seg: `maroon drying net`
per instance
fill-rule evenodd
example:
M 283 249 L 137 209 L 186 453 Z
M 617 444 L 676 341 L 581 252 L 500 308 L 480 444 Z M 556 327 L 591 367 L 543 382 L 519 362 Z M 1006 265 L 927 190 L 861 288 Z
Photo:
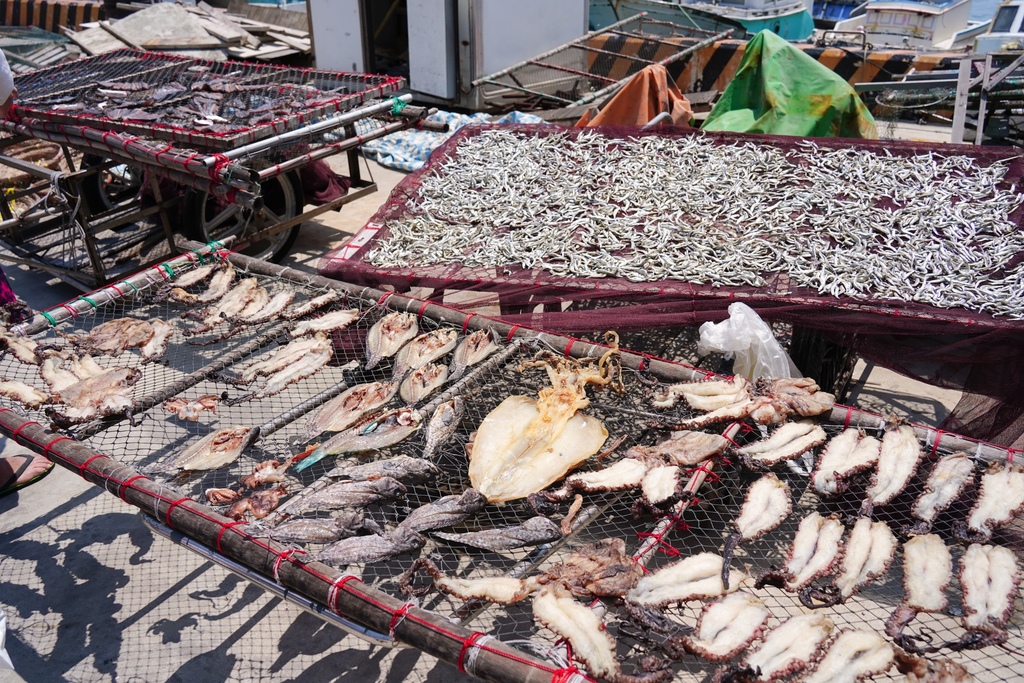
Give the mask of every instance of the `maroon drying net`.
M 810 329 L 880 365 L 939 386 L 961 389 L 966 393 L 945 425 L 969 436 L 1014 446 L 1024 430 L 1024 320 L 983 312 L 986 307 L 944 307 L 877 296 L 873 291 L 857 298 L 830 295 L 812 287 L 798 285 L 784 272 L 763 272 L 757 285 L 714 286 L 669 277 L 639 283 L 623 277 L 560 277 L 541 267 L 526 268 L 513 258 L 501 265 L 469 266 L 473 253 L 431 265 L 422 265 L 424 259 L 409 258 L 407 267 L 373 265 L 373 251 L 389 241 L 392 226 L 423 213 L 423 184 L 442 179 L 473 139 L 498 127 L 476 126 L 463 129 L 434 153 L 425 168 L 405 178 L 363 230 L 349 244 L 328 254 L 320 263 L 320 273 L 353 282 L 407 291 L 414 287 L 430 289 L 429 297 L 468 310 L 496 312 L 509 323 L 572 334 L 688 326 L 725 319 L 729 302 L 743 301 L 766 319 Z M 1024 168 L 1017 149 L 909 142 L 827 139 L 813 142 L 823 153 L 839 150 L 875 154 L 880 161 L 890 157 L 921 158 L 968 157 L 981 170 L 1000 164 L 1007 170 L 999 183 L 1000 191 L 1015 193 Z M 617 146 L 642 138 L 677 139 L 698 136 L 714 145 L 748 144 L 788 155 L 807 154 L 805 139 L 663 128 L 646 131 L 633 128 L 568 129 L 548 126 L 502 126 L 529 143 L 552 135 L 573 141 L 581 135 L 600 134 L 612 158 Z M 477 228 L 487 239 L 505 237 L 511 228 L 489 224 L 487 195 L 472 198 L 481 208 Z M 558 211 L 541 179 L 535 191 L 538 222 Z M 1024 248 L 999 259 L 997 278 L 1014 272 L 1024 259 Z M 1007 215 L 1008 230 L 1018 237 L 1024 209 L 1018 202 Z M 949 212 L 967 211 L 973 202 L 963 198 L 947 201 Z M 1017 307 L 1022 288 L 1000 297 Z M 709 238 L 690 236 L 695 249 L 706 248 Z M 963 271 L 954 280 L 972 282 L 976 274 Z M 577 182 L 601 183 L 581 173 Z M 666 211 L 672 210 L 672 197 L 665 197 Z M 828 206 L 811 211 L 817 215 L 828 213 Z M 481 177 L 497 171 L 481 168 Z M 658 195 L 660 188 L 651 185 L 649 192 Z M 935 248 L 947 248 L 936 237 Z M 927 262 L 927 248 L 919 256 Z

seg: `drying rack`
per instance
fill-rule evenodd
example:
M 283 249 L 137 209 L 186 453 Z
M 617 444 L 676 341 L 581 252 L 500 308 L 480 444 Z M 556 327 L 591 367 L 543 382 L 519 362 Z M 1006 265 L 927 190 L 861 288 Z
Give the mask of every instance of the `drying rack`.
M 411 96 L 392 97 L 406 84 L 402 78 L 234 62 L 212 62 L 173 55 L 125 49 L 18 76 L 19 100 L 0 140 L 0 163 L 30 175 L 34 182 L 11 193 L 0 207 L 0 244 L 13 255 L 4 259 L 42 269 L 85 291 L 174 255 L 174 235 L 206 240 L 237 237 L 236 247 L 261 258 L 280 258 L 288 251 L 302 222 L 376 191 L 376 183 L 361 171 L 357 149 L 364 142 L 419 124 L 430 111 L 407 105 Z M 352 184 L 350 192 L 306 211 L 300 172 L 310 164 L 346 152 Z M 60 145 L 67 170 L 52 170 L 3 154 L 4 149 L 31 138 Z M 357 136 L 355 123 L 373 124 Z
M 358 307 L 365 313 L 355 325 L 335 335 L 336 363 L 274 397 L 218 407 L 218 414 L 190 424 L 174 421 L 160 406 L 169 397 L 241 392 L 222 375 L 284 342 L 279 322 L 270 322 L 209 346 L 189 345 L 177 331 L 163 363 L 145 365 L 131 352 L 100 363 L 143 367 L 142 377 L 134 387 L 133 408 L 137 424 L 110 417 L 61 433 L 43 427 L 44 416 L 0 408 L 0 431 L 139 509 L 153 530 L 338 626 L 380 646 L 411 645 L 481 679 L 493 681 L 586 680 L 551 634 L 535 627 L 527 604 L 500 606 L 463 602 L 431 593 L 420 606 L 400 596 L 394 582 L 413 562 L 408 554 L 375 564 L 336 569 L 310 559 L 317 547 L 286 546 L 270 539 L 259 523 L 238 523 L 201 502 L 204 489 L 229 485 L 260 461 L 295 454 L 307 415 L 346 386 L 389 376 L 387 364 L 370 372 L 346 369 L 348 361 L 361 359 L 367 327 L 389 310 L 415 313 L 422 331 L 446 327 L 463 334 L 475 329 L 491 329 L 503 340 L 502 351 L 417 407 L 428 416 L 434 406 L 458 393 L 471 407 L 454 439 L 442 447 L 436 461 L 443 473 L 431 485 L 411 486 L 404 502 L 367 508 L 376 522 L 389 529 L 417 505 L 466 489 L 464 443 L 486 413 L 511 392 L 531 395 L 547 381 L 540 369 L 520 371 L 518 365 L 540 348 L 573 357 L 596 357 L 608 350 L 601 345 L 518 326 L 391 293 L 327 279 L 223 251 L 219 245 L 187 244 L 191 251 L 39 315 L 13 330 L 60 345 L 64 340 L 52 331 L 84 331 L 103 321 L 127 315 L 173 320 L 183 309 L 158 297 L 160 288 L 199 263 L 220 257 L 267 288 L 293 287 L 305 298 L 333 289 L 346 296 L 336 307 Z M 682 502 L 660 520 L 635 520 L 630 513 L 634 493 L 590 495 L 569 536 L 538 548 L 491 553 L 445 543 L 430 535 L 421 554 L 434 556 L 442 569 L 462 576 L 529 575 L 564 559 L 572 546 L 614 536 L 625 540 L 628 552 L 651 569 L 698 550 L 719 551 L 751 475 L 723 460 L 691 469 Z M 650 412 L 647 384 L 704 379 L 711 373 L 644 354 L 622 351 L 626 394 L 594 393 L 586 412 L 602 420 L 612 436 L 626 436 L 626 444 L 650 443 L 656 435 L 642 424 Z M 228 468 L 166 480 L 144 473 L 218 425 L 259 425 L 260 437 Z M 899 555 L 883 581 L 863 589 L 846 607 L 828 611 L 841 628 L 879 628 L 901 596 Z M 741 546 L 733 565 L 754 573 L 781 559 L 801 514 L 819 507 L 795 473 L 781 473 L 797 493 L 794 513 L 784 526 L 759 541 Z M 924 427 L 914 427 L 931 458 L 963 449 L 982 462 L 1013 460 L 1013 451 Z M 596 603 L 628 666 L 658 646 L 627 623 L 613 603 Z M 997 648 L 955 655 L 975 674 L 1005 681 L 1014 677 L 1015 657 Z M 488 507 L 452 532 L 506 526 L 532 515 L 520 504 Z M 838 405 L 822 420 L 831 435 L 851 425 L 873 433 L 883 427 L 883 417 Z M 795 596 L 767 589 L 758 593 L 777 620 L 800 608 Z M 960 634 L 955 618 L 936 614 L 918 621 L 943 641 Z M 702 680 L 714 666 L 689 655 L 676 665 L 677 680 Z M 0 363 L 7 377 L 42 386 L 33 368 L 6 357 Z M 421 433 L 374 457 L 420 454 L 424 444 Z M 289 484 L 314 485 L 332 464 L 322 461 Z M 734 423 L 723 432 L 738 443 L 758 437 L 756 431 Z M 1011 623 L 1008 647 L 1019 650 L 1024 642 L 1020 613 Z M 690 607 L 670 613 L 680 625 L 692 626 L 697 613 Z M 879 516 L 894 525 L 900 523 L 900 508 L 894 505 Z M 967 501 L 950 511 L 953 518 L 964 515 Z

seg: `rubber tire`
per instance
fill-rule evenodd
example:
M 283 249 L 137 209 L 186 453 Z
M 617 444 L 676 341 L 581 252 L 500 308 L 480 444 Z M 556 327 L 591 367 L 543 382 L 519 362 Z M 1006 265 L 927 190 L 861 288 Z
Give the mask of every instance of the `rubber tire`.
M 239 233 L 240 221 L 230 221 L 221 229 L 216 229 L 209 235 L 205 224 L 218 208 L 215 204 L 210 204 L 210 194 L 190 189 L 186 192 L 182 206 L 180 227 L 182 234 L 193 240 L 206 243 Z M 295 217 L 302 210 L 303 204 L 301 182 L 295 173 L 289 173 L 270 180 L 262 184 L 261 193 L 265 206 L 284 219 Z M 286 256 L 297 238 L 301 223 L 283 233 L 284 237 L 280 239 L 280 234 L 271 238 L 272 242 L 260 242 L 239 250 L 241 254 L 277 263 Z
M 82 181 L 80 188 L 83 202 L 89 211 L 90 215 L 96 215 L 110 210 L 119 205 L 129 203 L 138 199 L 142 189 L 142 169 L 129 169 L 136 172 L 138 180 L 137 184 L 133 183 L 113 193 L 105 186 L 102 177 L 102 172 L 91 176 Z M 84 169 L 108 163 L 109 159 L 94 154 L 84 154 L 81 161 L 81 168 Z

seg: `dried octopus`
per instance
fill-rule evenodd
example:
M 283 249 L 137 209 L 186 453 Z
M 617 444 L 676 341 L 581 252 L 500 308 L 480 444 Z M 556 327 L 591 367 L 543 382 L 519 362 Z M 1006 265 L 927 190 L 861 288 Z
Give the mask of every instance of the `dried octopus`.
M 752 388 L 746 380 L 739 379 L 684 383 L 669 386 L 663 393 L 656 394 L 653 401 L 656 407 L 672 407 L 681 396 L 696 410 L 707 410 L 704 414 L 675 423 L 673 427 L 679 429 L 695 429 L 718 423 L 735 421 L 748 418 L 759 424 L 767 425 L 780 423 L 792 416 L 811 417 L 819 415 L 831 409 L 836 401 L 834 395 L 821 391 L 819 386 L 809 378 L 784 378 L 771 380 L 759 379 Z

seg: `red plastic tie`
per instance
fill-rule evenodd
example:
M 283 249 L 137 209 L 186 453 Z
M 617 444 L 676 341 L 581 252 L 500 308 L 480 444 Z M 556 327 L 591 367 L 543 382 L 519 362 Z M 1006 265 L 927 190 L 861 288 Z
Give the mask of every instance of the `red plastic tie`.
M 190 502 L 192 500 L 187 497 L 182 498 L 174 501 L 169 505 L 165 517 L 166 525 L 174 529 L 171 519 L 171 514 L 174 508 L 179 505 L 186 502 Z
M 279 577 L 280 566 L 284 559 L 295 553 L 303 554 L 307 554 L 306 550 L 299 548 L 292 548 L 279 552 L 273 566 L 273 575 L 275 582 L 280 582 Z
M 66 436 L 58 436 L 48 443 L 44 448 L 44 453 L 51 453 L 53 445 L 61 441 L 68 440 L 74 440 L 70 437 Z
M 576 676 L 582 676 L 578 669 L 571 667 L 558 669 L 553 672 L 552 673 L 551 683 L 568 683 Z M 584 680 L 588 680 L 585 677 Z
M 125 490 L 130 487 L 133 482 L 139 479 L 144 479 L 147 477 L 142 474 L 137 474 L 124 481 L 119 485 L 117 494 L 119 498 L 126 502 L 125 495 Z
M 521 328 L 521 325 L 515 324 L 510 329 L 508 333 L 506 339 L 510 344 L 516 331 Z
M 486 634 L 478 631 L 473 633 L 464 640 L 457 660 L 457 669 L 462 673 L 467 673 L 464 667 L 464 659 L 469 650 L 473 647 L 476 640 Z
M 351 580 L 361 580 L 360 577 L 349 574 L 341 577 L 331 584 L 331 588 L 328 594 L 328 605 L 333 611 L 338 612 L 337 602 L 338 594 L 347 582 Z
M 564 356 L 569 359 L 572 346 L 578 341 L 581 341 L 576 338 L 569 338 L 568 344 L 566 346 L 564 352 Z
M 79 466 L 80 476 L 85 477 L 85 472 L 91 462 L 96 459 L 108 456 L 101 454 L 95 454 L 86 460 L 83 464 Z
M 714 472 L 708 469 L 709 461 L 706 461 L 699 466 L 684 471 L 684 475 L 691 475 L 700 472 L 704 473 L 706 480 L 712 483 L 720 481 L 720 477 Z
M 77 319 L 79 315 L 77 311 L 73 307 L 68 304 L 64 303 L 65 304 L 61 304 L 61 307 L 68 311 L 73 319 Z
M 394 295 L 394 292 L 385 292 L 380 298 L 377 302 L 377 306 L 383 306 L 388 299 L 389 298 Z
M 423 301 L 423 302 L 418 311 L 417 315 L 417 319 L 422 320 L 426 307 L 431 304 L 429 301 Z
M 724 456 L 718 456 L 718 460 L 721 466 L 728 467 L 733 465 L 732 461 L 728 458 Z
M 22 430 L 27 426 L 31 425 L 42 426 L 38 422 L 32 421 L 26 421 L 20 425 L 17 429 L 12 432 L 12 437 L 17 438 Z
M 394 639 L 395 631 L 397 627 L 406 616 L 410 608 L 417 606 L 413 602 L 408 602 L 404 604 L 397 610 L 393 613 L 389 626 L 389 637 Z
M 681 556 L 681 552 L 665 541 L 662 535 L 651 532 L 638 532 L 637 537 L 642 539 L 645 538 L 652 538 L 656 540 L 660 550 L 671 557 Z
M 478 315 L 477 313 L 470 313 L 464 320 L 462 327 L 462 334 L 466 334 L 469 322 L 472 318 Z
M 700 504 L 700 500 L 698 497 L 694 496 L 691 501 L 691 505 L 695 506 L 699 506 Z
M 722 437 L 734 447 L 738 449 L 742 447 L 741 446 L 731 438 L 723 434 Z
M 1014 456 L 1017 450 L 1013 448 L 1007 448 L 1007 464 L 1013 465 L 1014 461 Z
M 853 407 L 847 407 L 847 413 L 845 418 L 843 426 L 846 430 L 849 426 L 853 411 Z
M 936 459 L 937 455 L 937 449 L 940 443 L 942 434 L 945 433 L 943 429 L 936 429 L 935 435 L 930 456 L 932 460 Z
M 221 543 L 224 533 L 228 530 L 236 526 L 247 524 L 248 522 L 244 520 L 237 520 L 239 521 L 234 521 L 221 525 L 221 529 L 218 533 L 215 544 L 218 552 L 222 552 Z

